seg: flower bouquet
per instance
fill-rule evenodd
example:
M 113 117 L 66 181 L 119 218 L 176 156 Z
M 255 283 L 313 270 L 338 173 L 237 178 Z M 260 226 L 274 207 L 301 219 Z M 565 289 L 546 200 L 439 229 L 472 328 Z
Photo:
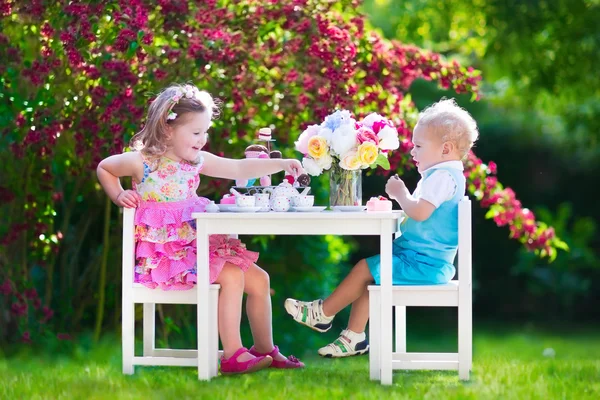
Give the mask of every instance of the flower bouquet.
M 376 113 L 371 113 L 360 121 L 356 121 L 348 110 L 339 110 L 326 117 L 320 125 L 311 125 L 304 130 L 295 143 L 296 149 L 304 155 L 302 162 L 307 173 L 314 176 L 319 176 L 325 170 L 330 170 L 330 206 L 362 206 L 361 170 L 369 167 L 374 168 L 380 166 L 385 169 L 391 168 L 388 159 L 389 152 L 399 147 L 398 133 L 391 121 Z

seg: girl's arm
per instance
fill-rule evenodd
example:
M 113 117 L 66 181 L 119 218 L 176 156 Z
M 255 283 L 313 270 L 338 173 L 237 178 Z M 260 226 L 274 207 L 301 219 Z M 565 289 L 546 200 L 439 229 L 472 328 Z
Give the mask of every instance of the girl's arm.
M 424 221 L 428 219 L 437 207 L 428 201 L 421 198 L 415 199 L 410 193 L 403 182 L 399 177 L 395 176 L 389 179 L 386 185 L 386 192 L 391 198 L 396 200 L 409 218 L 418 221 Z
M 204 159 L 204 166 L 202 170 L 202 174 L 212 177 L 230 179 L 234 180 L 239 179 L 250 179 L 276 173 L 284 170 L 290 175 L 297 176 L 304 172 L 301 163 L 295 159 L 244 159 L 238 160 L 220 157 L 207 152 L 201 152 Z
M 140 182 L 143 177 L 143 161 L 141 155 L 137 152 L 130 152 L 111 156 L 101 161 L 97 168 L 97 176 L 105 192 L 114 203 L 122 207 L 136 207 L 141 199 L 136 192 L 129 190 L 125 191 L 121 185 L 119 178 L 126 176 L 131 176 L 136 182 Z

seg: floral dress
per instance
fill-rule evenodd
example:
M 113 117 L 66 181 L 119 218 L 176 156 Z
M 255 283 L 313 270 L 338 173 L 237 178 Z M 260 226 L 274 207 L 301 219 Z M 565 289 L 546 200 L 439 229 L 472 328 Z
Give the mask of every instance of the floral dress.
M 191 216 L 193 212 L 203 212 L 209 200 L 195 194 L 200 182 L 199 174 L 203 167 L 203 159 L 197 165 L 183 161 L 177 162 L 165 157 L 152 161 L 144 160 L 144 177 L 141 183 L 134 185 L 134 189 L 140 194 L 142 201 L 135 215 L 136 260 L 135 273 L 135 281 L 151 288 L 159 287 L 164 290 L 184 290 L 191 289 L 197 278 L 196 269 L 196 240 L 195 221 Z M 244 244 L 239 240 L 230 238 L 226 235 L 211 235 L 209 239 L 209 274 L 211 284 L 217 279 L 225 263 L 229 262 L 238 266 L 245 272 L 258 258 L 258 253 L 247 250 Z

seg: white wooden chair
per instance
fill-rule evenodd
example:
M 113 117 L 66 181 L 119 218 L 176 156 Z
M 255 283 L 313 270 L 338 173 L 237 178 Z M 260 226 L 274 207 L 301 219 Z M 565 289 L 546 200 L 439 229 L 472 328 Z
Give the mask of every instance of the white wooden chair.
M 472 368 L 472 261 L 471 202 L 466 196 L 460 201 L 458 216 L 459 221 L 458 268 L 458 280 L 452 280 L 448 284 L 420 286 L 392 286 L 393 303 L 395 310 L 395 349 L 392 354 L 392 370 L 404 369 L 449 370 L 458 370 L 460 379 L 469 380 L 469 373 Z M 406 307 L 458 307 L 458 353 L 407 353 L 406 348 Z M 380 318 L 381 296 L 380 285 L 369 285 L 369 310 L 370 318 L 369 327 L 370 349 L 370 380 L 380 380 L 380 353 L 381 323 Z M 390 337 L 394 332 L 385 332 Z
M 135 365 L 185 366 L 198 367 L 198 350 L 160 349 L 155 348 L 155 304 L 197 304 L 197 289 L 182 291 L 163 291 L 159 289 L 149 289 L 140 284 L 134 282 L 135 249 L 134 224 L 135 209 L 124 207 L 123 212 L 122 286 L 122 356 L 124 374 L 133 374 Z M 207 345 L 209 349 L 210 378 L 216 376 L 218 372 L 218 361 L 220 353 L 218 347 L 218 322 L 217 318 L 219 285 L 214 284 L 210 286 L 209 300 L 210 298 L 209 313 L 210 323 L 208 327 L 197 327 L 197 329 L 208 329 L 209 333 Z M 135 319 L 135 304 L 143 303 L 143 356 L 135 356 L 134 351 Z

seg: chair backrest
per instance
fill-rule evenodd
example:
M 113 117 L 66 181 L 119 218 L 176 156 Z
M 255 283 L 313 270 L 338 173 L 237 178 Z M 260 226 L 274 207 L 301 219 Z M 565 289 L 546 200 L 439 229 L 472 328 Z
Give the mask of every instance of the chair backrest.
M 461 284 L 471 284 L 472 280 L 472 206 L 469 197 L 465 195 L 459 203 L 458 218 L 458 277 Z
M 135 252 L 135 223 L 134 219 L 136 208 L 123 208 L 123 226 L 122 259 L 122 281 L 123 287 L 132 287 L 134 280 Z
M 472 277 L 472 224 L 471 202 L 468 196 L 464 196 L 459 203 L 458 212 L 458 275 L 461 282 L 471 283 Z M 402 218 L 398 220 L 397 232 L 394 235 L 397 239 L 400 235 L 400 225 L 403 220 Z

